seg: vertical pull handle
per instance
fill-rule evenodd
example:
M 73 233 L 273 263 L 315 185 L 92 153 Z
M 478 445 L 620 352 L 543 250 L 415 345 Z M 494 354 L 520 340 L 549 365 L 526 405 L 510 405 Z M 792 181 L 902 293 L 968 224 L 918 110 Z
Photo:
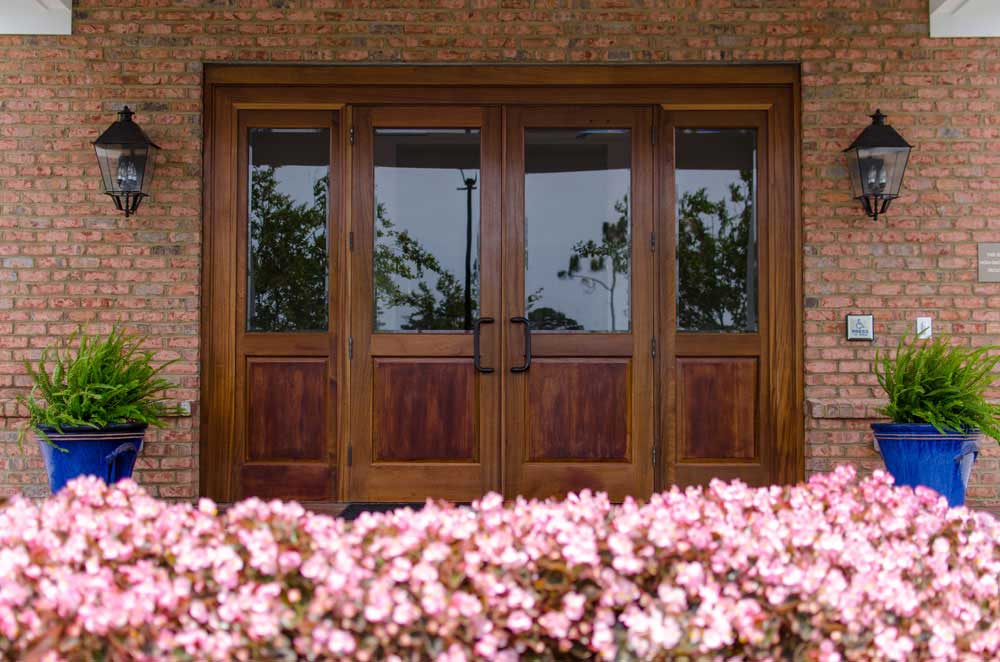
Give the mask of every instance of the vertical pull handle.
M 490 317 L 477 318 L 473 326 L 473 352 L 474 366 L 475 370 L 481 373 L 490 373 L 494 372 L 494 368 L 481 366 L 480 347 L 481 324 L 491 324 L 495 322 L 494 318 Z
M 524 317 L 518 316 L 510 319 L 511 323 L 520 324 L 524 324 L 524 363 L 519 366 L 515 366 L 511 367 L 511 372 L 516 373 L 522 373 L 529 370 L 531 362 L 531 342 L 530 325 L 529 320 Z

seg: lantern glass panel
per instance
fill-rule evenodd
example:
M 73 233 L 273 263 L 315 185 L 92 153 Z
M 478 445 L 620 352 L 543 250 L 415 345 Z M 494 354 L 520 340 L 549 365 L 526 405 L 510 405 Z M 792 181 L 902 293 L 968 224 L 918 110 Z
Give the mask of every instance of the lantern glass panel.
M 873 195 L 881 197 L 896 197 L 899 193 L 909 154 L 909 148 L 881 148 L 858 148 L 854 159 L 857 165 L 852 165 L 852 180 L 857 177 L 863 195 Z
M 113 145 L 95 145 L 96 152 L 105 192 L 113 194 L 120 193 L 139 193 L 148 194 L 149 185 L 152 179 L 152 161 L 149 157 L 149 146 Z
M 123 150 L 120 145 L 106 145 L 96 144 L 95 149 L 101 173 L 103 188 L 105 193 L 113 193 L 116 189 L 115 183 L 116 179 L 118 162 Z

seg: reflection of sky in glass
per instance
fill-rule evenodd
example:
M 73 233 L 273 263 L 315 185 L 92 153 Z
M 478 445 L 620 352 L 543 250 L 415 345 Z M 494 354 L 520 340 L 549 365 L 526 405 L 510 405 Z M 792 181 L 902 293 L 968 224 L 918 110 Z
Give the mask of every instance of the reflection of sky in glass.
M 443 269 L 450 272 L 460 282 L 464 284 L 467 217 L 467 193 L 464 187 L 462 174 L 458 168 L 423 168 L 375 167 L 375 201 L 384 205 L 387 217 L 398 231 L 405 231 L 437 259 Z M 475 274 L 479 260 L 480 194 L 479 171 L 475 169 L 464 169 L 464 177 L 478 179 L 472 197 L 472 269 Z M 400 329 L 413 311 L 410 307 L 399 306 L 383 310 L 380 317 L 382 330 Z M 394 280 L 405 292 L 414 290 L 421 281 L 403 279 L 395 275 Z M 437 274 L 425 272 L 424 282 L 438 296 L 436 289 Z M 475 292 L 477 280 L 473 278 L 473 288 Z
M 325 166 L 284 165 L 275 168 L 275 172 L 278 192 L 289 196 L 295 204 L 303 204 L 312 205 L 314 198 L 313 192 L 315 183 L 327 176 L 329 169 Z
M 604 222 L 616 222 L 620 216 L 613 207 L 630 190 L 630 170 L 624 169 L 529 173 L 525 180 L 526 253 L 525 298 L 542 289 L 541 298 L 534 304 L 534 308 L 550 307 L 574 319 L 589 331 L 611 331 L 610 301 L 608 291 L 598 286 L 592 290 L 584 286 L 579 279 L 559 279 L 557 273 L 567 268 L 574 244 L 591 239 L 600 244 L 602 236 L 601 228 Z M 616 330 L 624 331 L 629 329 L 629 274 L 619 274 L 615 295 Z M 581 275 L 591 275 L 611 284 L 611 265 L 608 259 L 604 273 L 590 273 L 589 260 L 581 260 Z

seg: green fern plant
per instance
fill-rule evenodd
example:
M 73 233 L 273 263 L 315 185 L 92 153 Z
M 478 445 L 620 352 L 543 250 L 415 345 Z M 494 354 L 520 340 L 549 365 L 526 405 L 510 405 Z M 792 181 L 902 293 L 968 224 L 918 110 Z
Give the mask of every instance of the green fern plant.
M 157 395 L 174 385 L 160 375 L 173 360 L 154 367 L 152 352 L 140 351 L 145 337 L 126 333 L 116 325 L 107 336 L 89 336 L 82 330 L 73 333 L 63 346 L 45 349 L 36 365 L 25 362 L 26 370 L 34 382 L 30 394 L 16 398 L 28 411 L 28 420 L 20 430 L 18 444 L 32 428 L 51 445 L 51 440 L 39 426 L 50 426 L 62 432 L 64 427 L 88 427 L 99 429 L 115 423 L 140 423 L 163 427 L 163 417 L 179 413 L 177 407 L 168 405 L 166 399 Z
M 994 370 L 1000 361 L 1000 355 L 989 354 L 999 346 L 969 348 L 951 343 L 949 338 L 921 339 L 904 337 L 900 341 L 894 357 L 880 352 L 876 353 L 875 370 L 878 381 L 888 398 L 888 404 L 879 411 L 896 423 L 929 423 L 942 433 L 975 429 L 996 440 L 1000 440 L 1000 405 L 988 402 L 985 395 L 997 377 Z

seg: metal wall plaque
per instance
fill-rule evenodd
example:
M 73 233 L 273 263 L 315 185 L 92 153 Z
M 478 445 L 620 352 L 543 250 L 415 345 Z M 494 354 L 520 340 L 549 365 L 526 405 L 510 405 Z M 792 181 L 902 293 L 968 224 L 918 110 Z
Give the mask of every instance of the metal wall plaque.
M 874 330 L 873 315 L 855 314 L 848 314 L 846 317 L 846 339 L 850 341 L 870 341 L 874 340 Z
M 1000 282 L 1000 243 L 978 243 L 978 282 L 995 283 Z

